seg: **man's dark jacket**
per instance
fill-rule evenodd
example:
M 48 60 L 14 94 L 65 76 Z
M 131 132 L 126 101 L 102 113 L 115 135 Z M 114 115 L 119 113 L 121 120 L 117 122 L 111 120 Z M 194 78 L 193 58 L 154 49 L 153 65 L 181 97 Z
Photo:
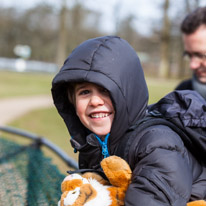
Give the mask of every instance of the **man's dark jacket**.
M 114 155 L 121 139 L 126 137 L 129 128 L 139 120 L 145 117 L 147 108 L 148 98 L 148 92 L 141 65 L 135 51 L 126 41 L 118 37 L 107 36 L 88 40 L 78 46 L 65 61 L 63 66 L 59 72 L 54 78 L 52 86 L 52 93 L 55 105 L 58 111 L 64 120 L 71 136 L 71 144 L 79 153 L 79 168 L 91 168 L 95 169 L 99 168 L 99 164 L 103 157 L 100 144 L 92 132 L 87 130 L 80 121 L 76 114 L 74 106 L 68 101 L 67 94 L 67 89 L 68 83 L 85 81 L 97 84 L 105 88 L 109 91 L 115 110 L 115 117 L 112 126 L 108 143 L 109 154 Z M 182 139 L 172 130 L 166 126 L 160 125 L 151 127 L 138 134 L 134 131 L 129 134 L 137 136 L 130 149 L 128 162 L 133 171 L 132 183 L 130 185 L 126 194 L 125 202 L 125 206 L 167 206 L 171 205 L 176 206 L 185 206 L 187 202 L 196 199 L 206 199 L 206 169 L 194 157 L 184 145 Z
M 180 83 L 175 89 L 176 90 L 194 90 L 193 87 L 192 83 L 192 79 L 186 79 L 188 80 L 184 80 L 181 82 Z

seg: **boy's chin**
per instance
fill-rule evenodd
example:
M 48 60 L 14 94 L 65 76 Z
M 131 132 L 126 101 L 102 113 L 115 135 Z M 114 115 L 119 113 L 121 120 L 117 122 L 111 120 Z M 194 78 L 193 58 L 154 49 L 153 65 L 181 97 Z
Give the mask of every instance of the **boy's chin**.
M 95 134 L 99 137 L 105 137 L 109 132 L 107 134 L 103 133 L 105 134 L 99 133 L 100 134 L 96 133 Z
M 93 124 L 95 125 L 90 124 L 87 128 L 92 132 L 98 136 L 106 136 L 109 132 L 110 134 L 111 127 L 112 126 L 108 125 L 98 124 L 100 125 L 96 124 L 97 125 Z
M 102 131 L 102 132 L 98 130 L 99 131 L 93 131 L 96 135 L 100 137 L 105 137 L 109 132 L 110 134 L 110 130 Z

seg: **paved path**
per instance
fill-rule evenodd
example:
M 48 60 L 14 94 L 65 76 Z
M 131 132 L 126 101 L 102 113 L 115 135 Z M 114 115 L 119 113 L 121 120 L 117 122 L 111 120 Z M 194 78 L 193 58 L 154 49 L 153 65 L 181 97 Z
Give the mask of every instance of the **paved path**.
M 41 108 L 51 107 L 53 106 L 53 102 L 51 96 L 52 95 L 35 95 L 37 96 L 18 97 L 14 98 L 0 99 L 0 126 L 1 126 L 5 125 L 14 120 L 20 117 L 25 114 L 34 109 Z

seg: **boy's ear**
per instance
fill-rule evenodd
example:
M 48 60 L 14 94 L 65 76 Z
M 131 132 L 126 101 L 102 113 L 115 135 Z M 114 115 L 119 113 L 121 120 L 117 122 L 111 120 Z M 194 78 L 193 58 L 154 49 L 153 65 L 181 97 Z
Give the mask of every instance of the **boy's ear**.
M 73 96 L 68 90 L 67 92 L 67 96 L 70 103 L 74 104 L 74 98 L 71 96 Z
M 75 107 L 75 89 L 74 85 L 69 85 L 67 89 L 67 97 L 70 103 L 72 103 Z
M 76 105 L 75 90 L 76 86 L 78 83 L 72 83 L 68 85 L 67 90 L 67 97 L 70 103 L 74 105 L 75 108 L 76 106 Z
M 76 114 L 79 118 L 78 112 L 76 110 Z

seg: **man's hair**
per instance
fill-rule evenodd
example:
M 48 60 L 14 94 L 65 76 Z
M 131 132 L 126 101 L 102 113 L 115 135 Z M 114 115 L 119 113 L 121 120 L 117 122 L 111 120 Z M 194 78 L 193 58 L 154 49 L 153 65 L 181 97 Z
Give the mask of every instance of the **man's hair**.
M 184 19 L 181 25 L 181 29 L 182 33 L 187 34 L 191 34 L 195 32 L 197 30 L 199 26 L 204 25 L 206 26 L 206 7 L 200 7 L 196 9 L 192 12 L 187 15 Z

